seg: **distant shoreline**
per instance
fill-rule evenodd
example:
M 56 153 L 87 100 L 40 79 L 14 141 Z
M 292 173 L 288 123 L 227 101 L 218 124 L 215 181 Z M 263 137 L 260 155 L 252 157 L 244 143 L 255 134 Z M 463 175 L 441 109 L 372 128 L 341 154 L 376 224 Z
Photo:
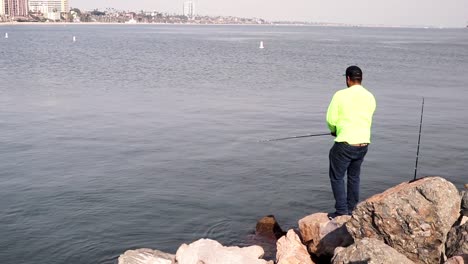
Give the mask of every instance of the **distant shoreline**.
M 206 24 L 184 23 L 124 23 L 110 22 L 106 23 L 100 22 L 84 22 L 80 23 L 66 22 L 0 22 L 0 26 L 23 26 L 21 25 L 29 26 L 33 25 L 44 26 L 51 26 L 74 25 L 119 25 L 128 26 L 143 25 L 147 26 L 152 25 L 181 26 L 280 26 L 303 27 L 334 27 L 357 28 L 381 28 L 404 29 L 467 29 L 464 27 L 440 27 L 406 26 L 399 26 L 377 25 L 358 25 L 336 24 L 292 24 L 285 23 L 269 24 Z

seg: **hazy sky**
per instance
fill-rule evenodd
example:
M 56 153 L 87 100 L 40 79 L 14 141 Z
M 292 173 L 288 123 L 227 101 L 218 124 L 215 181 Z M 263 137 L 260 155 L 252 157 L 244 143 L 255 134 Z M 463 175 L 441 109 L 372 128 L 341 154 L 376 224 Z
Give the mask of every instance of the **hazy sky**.
M 356 24 L 414 25 L 428 25 L 448 27 L 460 27 L 468 25 L 468 0 L 348 0 L 196 0 L 196 13 L 206 15 L 228 15 L 244 17 L 258 17 L 270 20 L 296 20 L 316 22 L 332 22 Z M 136 10 L 144 9 L 172 13 L 181 13 L 184 0 L 70 0 L 72 7 L 87 9 L 109 7 Z

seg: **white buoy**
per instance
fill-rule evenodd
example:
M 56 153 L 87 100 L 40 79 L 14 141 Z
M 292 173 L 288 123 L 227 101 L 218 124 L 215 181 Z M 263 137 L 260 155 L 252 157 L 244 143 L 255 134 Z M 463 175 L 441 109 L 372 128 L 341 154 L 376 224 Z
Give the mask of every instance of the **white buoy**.
M 260 44 L 259 48 L 262 49 L 264 49 L 264 45 L 262 40 L 260 43 Z
M 8 39 L 9 38 L 8 33 L 5 33 L 5 38 Z
M 76 36 L 73 36 L 73 42 L 76 42 Z

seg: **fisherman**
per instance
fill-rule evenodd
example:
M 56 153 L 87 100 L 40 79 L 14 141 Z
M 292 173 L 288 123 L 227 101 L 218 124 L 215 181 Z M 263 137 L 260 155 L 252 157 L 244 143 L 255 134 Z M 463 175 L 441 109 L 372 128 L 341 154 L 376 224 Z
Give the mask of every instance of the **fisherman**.
M 359 200 L 359 195 L 360 175 L 361 165 L 368 150 L 368 145 L 370 144 L 372 120 L 374 112 L 376 108 L 376 102 L 374 96 L 366 89 L 361 85 L 363 77 L 362 70 L 356 66 L 351 66 L 346 69 L 346 82 L 348 88 L 336 92 L 332 99 L 328 109 L 326 120 L 332 136 L 336 137 L 335 142 L 329 153 L 329 175 L 332 189 L 335 200 L 335 212 L 328 215 L 331 218 L 342 215 L 350 215 L 355 208 Z M 345 187 L 344 177 L 347 172 L 347 191 Z

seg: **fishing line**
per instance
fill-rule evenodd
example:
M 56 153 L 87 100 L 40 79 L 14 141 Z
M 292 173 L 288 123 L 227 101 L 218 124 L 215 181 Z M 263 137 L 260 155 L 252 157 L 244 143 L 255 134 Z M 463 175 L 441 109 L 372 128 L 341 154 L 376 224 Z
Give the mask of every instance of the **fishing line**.
M 281 138 L 271 139 L 261 140 L 257 142 L 266 142 L 279 141 L 295 139 L 311 137 L 328 136 L 330 136 L 330 133 L 323 133 L 319 134 L 314 134 L 304 135 Z

